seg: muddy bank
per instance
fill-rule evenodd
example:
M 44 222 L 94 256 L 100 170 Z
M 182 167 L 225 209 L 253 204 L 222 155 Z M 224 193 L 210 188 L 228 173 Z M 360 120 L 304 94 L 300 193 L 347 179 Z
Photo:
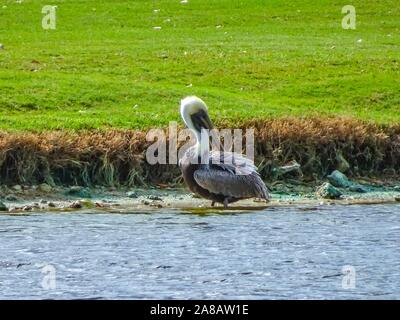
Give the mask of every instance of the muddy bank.
M 314 184 L 298 184 L 278 182 L 271 185 L 272 195 L 272 200 L 268 203 L 256 199 L 244 200 L 231 205 L 227 210 L 219 205 L 211 208 L 211 202 L 197 197 L 183 188 L 112 188 L 102 187 L 89 189 L 84 187 L 56 187 L 52 188 L 41 186 L 21 186 L 17 185 L 10 188 L 2 186 L 0 193 L 0 214 L 22 214 L 38 212 L 105 212 L 122 213 L 149 212 L 164 210 L 178 210 L 201 214 L 220 212 L 251 211 L 282 206 L 305 206 L 311 209 L 326 205 L 342 205 L 392 203 L 400 205 L 400 184 L 387 183 L 369 180 L 369 184 L 362 184 L 368 192 L 359 192 L 346 188 L 335 188 L 340 192 L 340 196 L 336 198 L 325 197 L 318 193 L 320 186 L 327 182 L 320 181 Z
M 35 186 L 45 183 L 52 187 L 77 185 L 91 187 L 132 187 L 156 185 L 165 186 L 175 186 L 180 184 L 180 171 L 176 165 L 149 165 L 145 158 L 145 151 L 152 142 L 146 142 L 146 132 L 131 130 L 111 130 L 107 131 L 91 131 L 69 132 L 57 131 L 38 133 L 0 132 L 0 184 L 10 186 L 17 185 Z M 300 183 L 313 183 L 323 178 L 337 168 L 351 177 L 378 177 L 383 180 L 398 178 L 400 171 L 400 126 L 382 126 L 349 119 L 273 119 L 242 122 L 234 126 L 241 128 L 255 128 L 255 161 L 264 180 L 271 183 L 281 180 L 289 181 L 294 179 Z M 293 161 L 299 164 L 299 170 L 288 172 L 278 170 Z M 222 120 L 216 125 L 220 128 L 232 127 L 232 124 L 226 123 Z

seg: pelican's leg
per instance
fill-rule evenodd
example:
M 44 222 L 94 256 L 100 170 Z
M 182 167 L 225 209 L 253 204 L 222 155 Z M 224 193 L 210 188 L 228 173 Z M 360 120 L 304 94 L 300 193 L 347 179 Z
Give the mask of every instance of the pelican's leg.
M 211 206 L 214 207 L 215 203 L 215 201 L 212 201 Z
M 229 198 L 225 198 L 223 203 L 224 205 L 225 210 L 227 207 L 228 209 Z

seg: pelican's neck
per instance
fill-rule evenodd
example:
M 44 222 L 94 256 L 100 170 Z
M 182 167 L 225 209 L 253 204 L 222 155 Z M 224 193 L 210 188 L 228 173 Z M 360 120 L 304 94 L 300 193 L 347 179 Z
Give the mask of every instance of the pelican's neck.
M 188 129 L 190 129 L 194 134 L 196 139 L 196 143 L 194 147 L 196 156 L 201 156 L 204 152 L 206 147 L 208 152 L 208 145 L 209 139 L 202 139 L 202 134 L 200 130 L 194 124 L 191 115 L 201 110 L 207 112 L 207 107 L 205 103 L 200 99 L 194 96 L 189 96 L 191 97 L 187 97 L 181 101 L 181 108 L 180 110 L 182 118 L 186 125 Z
M 201 133 L 196 130 L 191 129 L 194 133 L 196 137 L 196 143 L 193 148 L 194 148 L 194 158 L 196 159 L 200 159 L 198 158 L 202 159 L 200 160 L 202 164 L 207 164 L 209 161 L 209 151 L 210 153 L 209 146 L 209 140 L 208 135 L 205 131 L 204 134 Z
M 187 127 L 194 135 L 196 140 L 195 149 L 195 156 L 199 156 L 201 153 L 201 140 L 202 142 L 201 136 L 201 132 L 197 129 L 195 127 L 191 118 L 187 112 L 183 111 L 181 111 L 181 114 L 184 121 Z
M 196 143 L 194 147 L 195 151 L 195 156 L 198 157 L 201 155 L 202 149 L 202 144 L 201 133 L 197 130 L 192 127 L 193 128 L 189 128 L 194 134 L 195 135 Z

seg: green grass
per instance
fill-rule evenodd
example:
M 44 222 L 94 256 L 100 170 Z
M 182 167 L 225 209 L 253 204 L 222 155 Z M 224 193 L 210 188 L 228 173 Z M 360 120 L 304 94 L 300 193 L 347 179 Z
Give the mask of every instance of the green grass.
M 165 125 L 172 120 L 180 121 L 178 109 L 180 99 L 187 95 L 197 94 L 207 102 L 213 119 L 229 119 L 233 124 L 239 119 L 292 116 L 349 116 L 379 123 L 395 123 L 400 121 L 400 8 L 398 0 L 358 0 L 350 2 L 357 9 L 357 30 L 345 30 L 341 29 L 342 7 L 349 1 L 207 0 L 189 0 L 189 4 L 181 4 L 179 0 L 157 0 L 106 1 L 100 0 L 30 1 L 26 0 L 19 4 L 13 1 L 0 1 L 0 42 L 5 46 L 0 52 L 0 128 L 10 130 L 82 129 L 93 128 L 145 128 Z M 48 4 L 57 5 L 57 30 L 43 30 L 41 26 L 41 7 Z M 162 30 L 153 30 L 154 26 L 161 26 Z

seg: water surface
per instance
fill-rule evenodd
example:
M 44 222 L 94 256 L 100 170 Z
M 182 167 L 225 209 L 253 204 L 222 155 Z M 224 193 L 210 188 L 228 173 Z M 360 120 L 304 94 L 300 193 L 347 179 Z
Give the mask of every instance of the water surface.
M 171 210 L 153 213 L 110 214 L 76 213 L 13 215 L 0 215 L 0 299 L 62 299 L 67 298 L 102 299 L 312 299 L 369 299 L 400 298 L 400 205 L 336 206 L 269 208 L 263 211 L 200 215 Z M 341 269 L 346 265 L 354 270 L 346 278 Z

